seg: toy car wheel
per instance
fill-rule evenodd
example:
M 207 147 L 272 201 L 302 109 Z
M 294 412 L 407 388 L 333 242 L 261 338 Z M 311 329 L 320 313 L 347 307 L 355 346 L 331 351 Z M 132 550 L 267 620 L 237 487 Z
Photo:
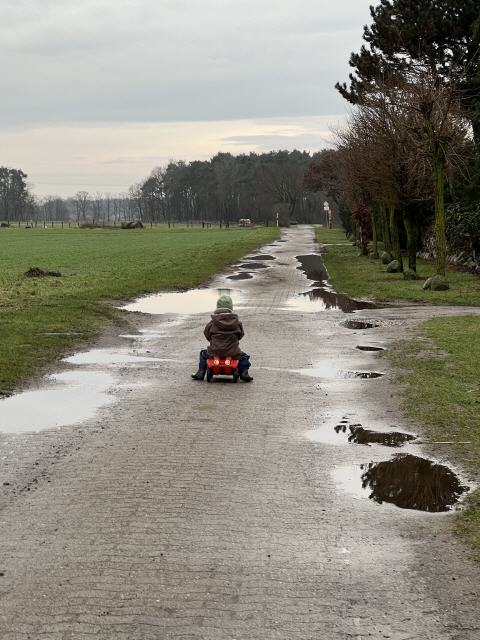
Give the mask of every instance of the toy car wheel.
M 233 374 L 233 382 L 236 383 L 238 382 L 239 376 L 239 372 L 237 368 Z
M 207 382 L 211 382 L 211 381 L 213 377 L 213 373 L 211 369 L 207 369 L 207 374 L 206 376 Z

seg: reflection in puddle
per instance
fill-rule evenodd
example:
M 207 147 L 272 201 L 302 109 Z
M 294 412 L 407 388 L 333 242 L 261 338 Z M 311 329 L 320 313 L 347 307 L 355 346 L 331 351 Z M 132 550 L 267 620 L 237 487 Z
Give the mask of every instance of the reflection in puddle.
M 0 431 L 11 433 L 24 433 L 62 426 L 73 425 L 93 417 L 98 409 L 113 402 L 115 398 L 107 394 L 108 389 L 114 384 L 114 377 L 105 372 L 75 371 L 68 371 L 52 375 L 47 378 L 48 386 L 37 390 L 22 392 L 4 400 L 0 405 Z
M 386 374 L 378 372 L 372 371 L 344 371 L 342 377 L 347 378 L 373 379 L 381 377 Z
M 373 321 L 359 320 L 347 320 L 342 323 L 345 328 L 352 329 L 358 329 L 363 330 L 373 328 L 380 326 L 378 322 Z
M 239 265 L 239 268 L 248 269 L 258 270 L 259 269 L 264 269 L 268 266 L 261 262 L 250 262 L 248 263 L 244 263 Z
M 244 280 L 253 278 L 252 274 L 251 274 L 247 272 L 243 272 L 234 275 L 228 276 L 227 279 L 232 280 Z
M 375 444 L 392 447 L 399 447 L 405 443 L 416 439 L 416 436 L 401 432 L 381 432 L 365 429 L 359 425 L 353 425 L 349 427 L 350 433 L 348 438 L 348 442 L 364 445 Z M 340 427 L 339 425 L 336 429 Z
M 377 444 L 390 447 L 400 447 L 405 443 L 416 439 L 416 436 L 400 432 L 382 432 L 364 429 L 360 424 L 349 425 L 347 420 L 343 420 L 333 428 L 324 426 L 316 430 L 309 431 L 305 434 L 308 439 L 316 443 L 342 445 L 348 443 L 364 445 Z
M 387 502 L 404 509 L 410 509 L 431 512 L 444 512 L 450 510 L 468 488 L 460 483 L 459 479 L 453 471 L 445 466 L 426 459 L 408 454 L 396 454 L 391 460 L 348 467 L 338 467 L 334 473 L 336 479 L 347 491 L 364 496 L 368 493 L 368 498 L 380 504 Z
M 335 292 L 328 283 L 328 275 L 322 257 L 317 254 L 296 256 L 301 265 L 297 268 L 305 273 L 308 279 L 315 283 L 315 288 L 309 291 L 299 294 L 289 301 L 289 306 L 292 306 L 302 311 L 318 312 L 320 310 L 340 309 L 343 313 L 352 313 L 357 310 L 377 308 L 377 305 L 366 301 L 357 301 L 343 294 Z
M 322 259 L 320 255 L 316 254 L 296 256 L 296 259 L 300 262 L 300 266 L 296 268 L 303 271 L 308 279 L 314 281 L 320 285 L 328 279 L 328 274 Z
M 339 309 L 345 313 L 352 313 L 357 310 L 377 308 L 374 304 L 364 301 L 358 301 L 350 298 L 342 294 L 339 294 L 325 286 L 317 288 L 311 290 L 297 295 L 289 301 L 289 305 L 302 311 L 309 312 L 317 312 L 321 310 L 331 310 Z
M 277 260 L 274 256 L 266 254 L 261 254 L 259 255 L 254 255 L 250 257 L 245 257 L 244 260 L 264 261 Z
M 152 314 L 182 314 L 186 315 L 213 312 L 215 310 L 217 299 L 223 295 L 231 295 L 234 305 L 239 302 L 240 294 L 238 290 L 218 288 L 219 289 L 195 289 L 183 292 L 162 293 L 150 295 L 140 298 L 134 302 L 126 305 L 121 308 L 127 311 L 138 312 Z
M 65 358 L 64 361 L 70 364 L 81 365 L 113 365 L 136 364 L 161 361 L 157 358 L 144 356 L 131 355 L 123 351 L 114 351 L 106 349 L 95 349 L 85 352 L 80 352 L 72 356 Z

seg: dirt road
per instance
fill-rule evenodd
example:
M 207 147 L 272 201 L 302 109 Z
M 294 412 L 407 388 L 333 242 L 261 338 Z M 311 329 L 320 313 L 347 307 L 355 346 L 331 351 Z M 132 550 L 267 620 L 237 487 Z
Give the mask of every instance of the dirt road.
M 399 417 L 390 370 L 381 352 L 363 352 L 356 346 L 387 346 L 398 334 L 433 312 L 428 309 L 367 309 L 352 315 L 323 305 L 309 306 L 307 298 L 292 298 L 312 287 L 294 257 L 314 253 L 313 230 L 301 228 L 285 232 L 283 240 L 261 251 L 276 258 L 264 261 L 266 268 L 250 269 L 253 279 L 234 281 L 220 275 L 210 287 L 231 287 L 247 332 L 243 348 L 252 355 L 254 383 L 198 383 L 190 380 L 208 314 L 131 316 L 132 335 L 124 337 L 125 327 L 102 338 L 93 351 L 63 364 L 64 374 L 84 378 L 95 373 L 108 389 L 96 412 L 89 415 L 87 404 L 93 401 L 79 382 L 70 392 L 72 412 L 82 417 L 80 424 L 28 433 L 28 422 L 15 434 L 0 406 L 0 634 L 2 640 L 48 639 L 183 640 L 326 640 L 384 638 L 399 640 L 472 640 L 480 638 L 479 592 L 480 570 L 451 532 L 452 513 L 427 513 L 369 499 L 374 490 L 362 490 L 360 464 L 392 460 L 393 453 L 433 454 L 445 462 L 445 448 L 425 449 L 412 443 L 395 450 L 380 444 L 369 446 L 348 442 L 352 424 L 379 431 L 420 432 Z M 341 323 L 361 317 L 380 321 L 378 328 L 351 330 Z M 48 426 L 38 414 L 43 404 L 30 410 L 32 428 Z M 57 424 L 65 422 L 61 396 L 48 402 L 58 410 Z M 355 376 L 370 371 L 387 374 L 373 379 Z

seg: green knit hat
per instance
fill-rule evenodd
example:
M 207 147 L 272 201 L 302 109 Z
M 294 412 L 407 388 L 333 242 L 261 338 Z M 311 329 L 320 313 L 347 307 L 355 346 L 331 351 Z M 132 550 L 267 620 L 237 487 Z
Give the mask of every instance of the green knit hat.
M 228 309 L 233 312 L 233 304 L 232 299 L 230 296 L 226 295 L 222 295 L 217 301 L 216 309 Z

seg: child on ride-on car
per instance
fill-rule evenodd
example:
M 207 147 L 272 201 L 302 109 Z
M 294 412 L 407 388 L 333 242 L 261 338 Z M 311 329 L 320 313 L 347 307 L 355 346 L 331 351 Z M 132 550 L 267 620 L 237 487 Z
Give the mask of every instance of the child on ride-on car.
M 237 314 L 233 313 L 233 304 L 230 296 L 224 295 L 218 299 L 215 312 L 211 315 L 211 320 L 206 326 L 204 330 L 204 334 L 209 343 L 208 349 L 200 351 L 199 367 L 196 373 L 191 375 L 194 380 L 203 380 L 206 374 L 208 357 L 215 356 L 222 358 L 229 356 L 239 360 L 240 379 L 247 383 L 254 379 L 249 375 L 250 362 L 248 354 L 241 351 L 239 344 L 240 339 L 244 336 L 243 326 Z

